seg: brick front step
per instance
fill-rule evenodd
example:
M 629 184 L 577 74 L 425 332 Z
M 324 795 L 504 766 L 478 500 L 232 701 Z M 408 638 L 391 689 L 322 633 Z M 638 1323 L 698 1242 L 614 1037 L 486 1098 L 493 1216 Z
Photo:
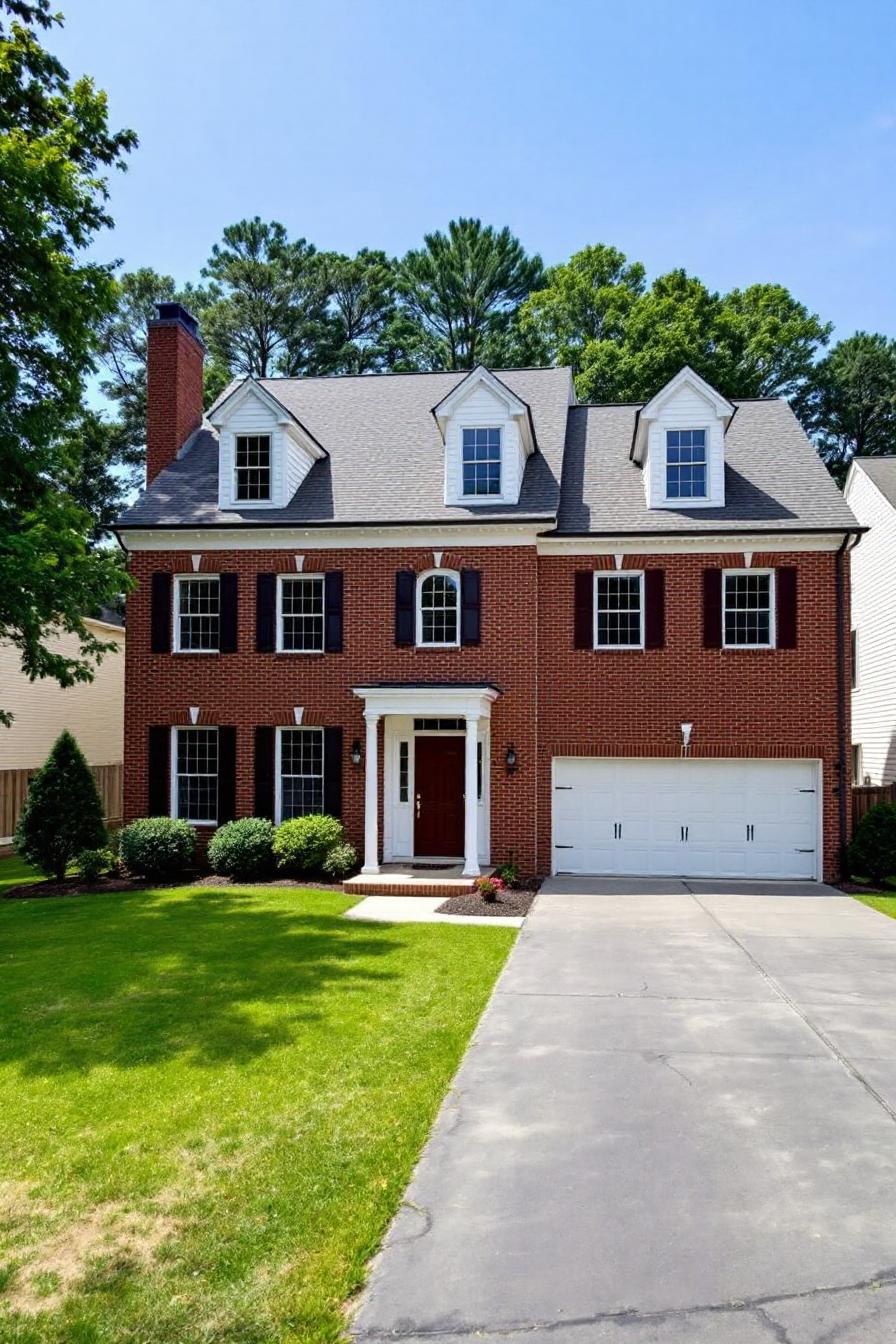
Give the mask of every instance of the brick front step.
M 370 895 L 449 897 L 468 894 L 474 892 L 476 879 L 462 876 L 458 866 L 446 872 L 420 870 L 415 871 L 399 866 L 391 869 L 386 866 L 379 874 L 360 874 L 344 882 L 343 889 L 347 894 Z M 484 875 L 491 873 L 493 869 L 487 867 L 482 870 Z

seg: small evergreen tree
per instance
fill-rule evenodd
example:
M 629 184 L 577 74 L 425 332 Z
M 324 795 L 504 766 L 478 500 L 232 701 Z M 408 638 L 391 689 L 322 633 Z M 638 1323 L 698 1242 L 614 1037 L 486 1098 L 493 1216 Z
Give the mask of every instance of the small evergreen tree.
M 33 778 L 15 833 L 15 847 L 18 854 L 45 875 L 61 881 L 65 876 L 67 866 L 80 851 L 103 848 L 108 843 L 102 805 L 93 775 L 74 737 L 65 729 L 55 743 L 45 763 Z

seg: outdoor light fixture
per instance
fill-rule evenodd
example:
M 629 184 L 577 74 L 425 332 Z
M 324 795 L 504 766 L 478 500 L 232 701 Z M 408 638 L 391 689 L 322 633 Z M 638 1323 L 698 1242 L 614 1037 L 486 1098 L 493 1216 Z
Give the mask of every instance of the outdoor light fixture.
M 352 763 L 356 766 L 360 765 L 362 758 L 362 747 L 359 739 L 355 738 L 352 743 L 350 753 Z
M 690 741 L 693 727 L 693 723 L 681 723 L 680 727 L 682 739 L 682 754 L 686 757 L 689 753 Z
M 507 749 L 505 759 L 507 773 L 511 774 L 515 772 L 517 768 L 517 754 L 514 745 L 510 744 Z

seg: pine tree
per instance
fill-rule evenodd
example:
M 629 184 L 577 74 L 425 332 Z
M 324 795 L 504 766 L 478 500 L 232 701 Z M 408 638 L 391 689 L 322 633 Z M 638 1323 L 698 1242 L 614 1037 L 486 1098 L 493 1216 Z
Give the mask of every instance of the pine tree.
M 79 851 L 103 847 L 107 840 L 102 805 L 93 775 L 75 739 L 68 730 L 64 730 L 55 743 L 45 763 L 33 778 L 15 833 L 15 847 L 18 854 L 45 875 L 60 881 L 65 877 L 67 866 Z

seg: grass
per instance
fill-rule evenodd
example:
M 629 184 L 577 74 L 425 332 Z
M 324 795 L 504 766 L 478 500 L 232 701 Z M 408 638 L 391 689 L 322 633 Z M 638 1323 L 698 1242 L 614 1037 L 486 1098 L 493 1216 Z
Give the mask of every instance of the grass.
M 870 907 L 892 918 L 896 918 L 896 893 L 889 894 L 882 892 L 870 892 L 860 894 L 856 893 L 856 899 Z
M 6 1344 L 266 1344 L 337 1340 L 344 1326 L 343 1302 L 363 1281 L 365 1265 L 397 1205 L 432 1120 L 514 937 L 513 930 L 439 925 L 365 925 L 340 918 L 351 902 L 336 893 L 290 889 L 183 888 L 0 903 L 0 1290 L 0 1339 Z
M 6 858 L 0 858 L 0 898 L 7 889 L 26 882 L 40 880 L 40 875 L 20 858 L 14 856 Z

